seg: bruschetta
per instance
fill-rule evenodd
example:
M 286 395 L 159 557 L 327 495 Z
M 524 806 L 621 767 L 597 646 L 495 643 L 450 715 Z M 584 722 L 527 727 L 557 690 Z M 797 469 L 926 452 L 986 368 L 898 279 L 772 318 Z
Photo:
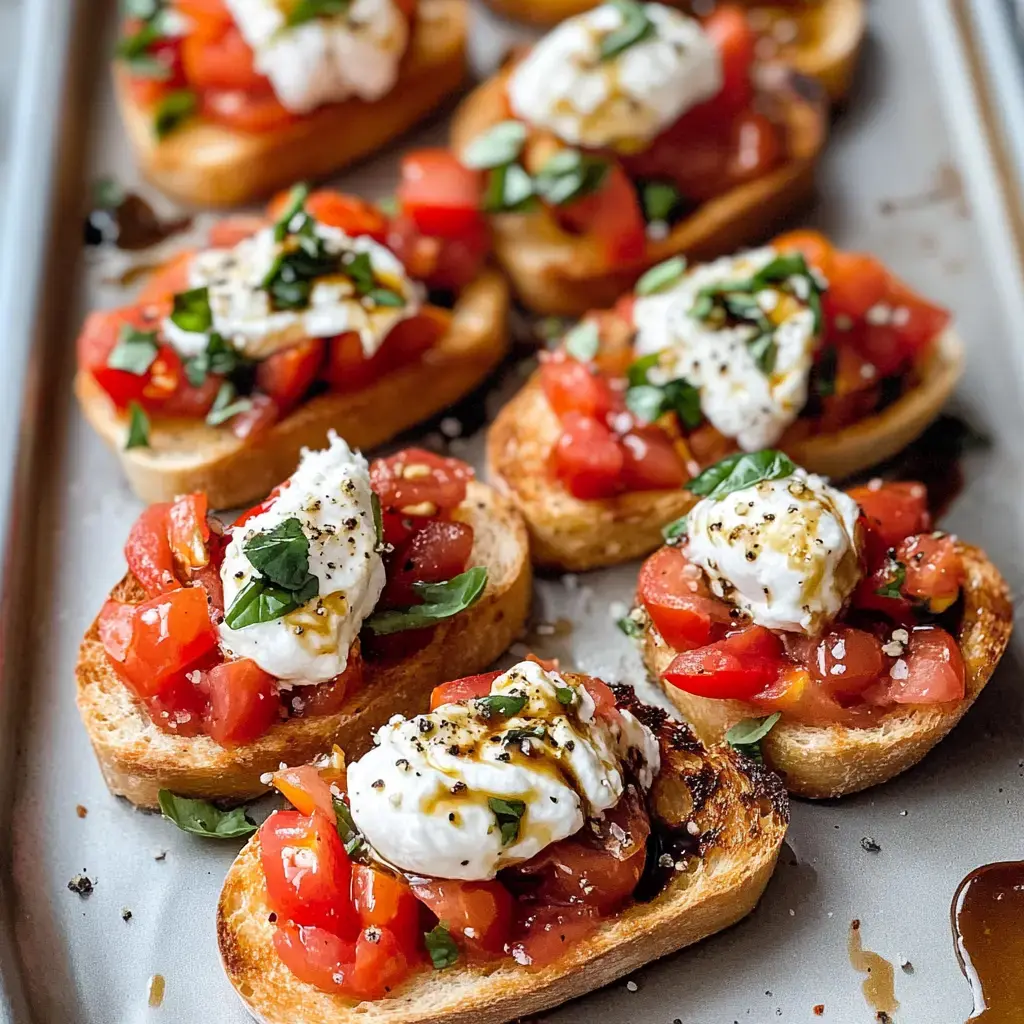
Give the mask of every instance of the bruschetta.
M 271 204 L 269 219 L 233 218 L 214 227 L 208 248 L 183 253 L 155 275 L 132 306 L 92 313 L 79 336 L 76 391 L 87 420 L 118 455 L 132 488 L 146 501 L 165 501 L 185 492 L 204 490 L 213 508 L 236 507 L 257 500 L 294 469 L 302 447 L 323 445 L 329 428 L 339 431 L 354 447 L 373 448 L 443 409 L 482 382 L 507 352 L 508 288 L 499 275 L 485 266 L 488 243 L 484 220 L 433 218 L 429 234 L 419 231 L 403 210 L 390 217 L 364 201 L 335 192 L 309 192 L 301 186 Z M 468 175 L 448 153 L 431 151 L 410 156 L 434 169 Z
M 249 1012 L 263 1024 L 354 1024 L 360 1020 L 415 1024 L 499 1024 L 559 1005 L 728 926 L 752 911 L 772 872 L 789 821 L 785 792 L 771 772 L 723 747 L 704 749 L 687 726 L 669 721 L 664 711 L 639 705 L 630 687 L 612 689 L 594 678 L 560 673 L 527 660 L 508 671 L 447 684 L 434 693 L 429 713 L 391 721 L 379 730 L 374 751 L 344 768 L 338 753 L 314 767 L 276 773 L 275 782 L 297 808 L 273 813 L 233 863 L 222 890 L 217 917 L 220 952 L 226 973 Z M 301 859 L 311 867 L 296 885 L 294 866 Z
M 687 269 L 678 259 L 652 269 L 613 310 L 591 314 L 568 332 L 554 353 L 542 353 L 540 370 L 497 416 L 487 438 L 491 479 L 513 497 L 530 525 L 536 563 L 575 571 L 641 557 L 662 543 L 661 528 L 685 513 L 695 500 L 685 481 L 728 454 L 776 445 L 811 471 L 843 478 L 891 457 L 919 435 L 938 414 L 963 370 L 963 350 L 945 311 L 915 294 L 872 256 L 837 251 L 820 235 L 803 231 L 778 238 L 772 245 Z
M 434 110 L 462 84 L 466 69 L 467 3 L 463 0 L 355 0 L 350 4 L 313 0 L 140 0 L 124 21 L 116 52 L 115 85 L 122 117 L 141 171 L 164 191 L 186 202 L 223 207 L 252 201 L 300 179 L 323 177 L 381 148 Z
M 729 739 L 744 749 L 754 749 L 796 795 L 812 798 L 840 797 L 884 782 L 914 765 L 957 724 L 980 693 L 1006 650 L 1012 627 L 1012 607 L 1006 582 L 981 550 L 933 528 L 923 484 L 872 482 L 844 493 L 798 467 L 778 450 L 733 456 L 707 470 L 689 485 L 702 499 L 669 532 L 673 542 L 648 558 L 639 575 L 637 607 L 623 625 L 638 637 L 650 671 L 705 743 Z
M 612 0 L 564 22 L 472 93 L 457 110 L 452 123 L 452 146 L 464 163 L 481 171 L 483 208 L 490 214 L 496 255 L 523 304 L 538 313 L 573 315 L 611 304 L 649 267 L 681 253 L 696 259 L 715 257 L 765 237 L 812 189 L 816 161 L 827 135 L 827 104 L 818 85 L 780 65 L 753 73 L 753 32 L 736 8 L 722 8 L 701 23 L 664 4 Z
M 129 534 L 125 550 L 129 572 L 116 586 L 82 642 L 77 668 L 78 705 L 104 776 L 112 792 L 148 809 L 156 806 L 161 789 L 187 798 L 240 802 L 265 792 L 259 777 L 288 760 L 305 761 L 337 742 L 354 754 L 367 749 L 371 728 L 395 713 L 413 713 L 450 671 L 479 672 L 505 650 L 525 623 L 532 591 L 526 531 L 511 504 L 472 478 L 472 469 L 460 461 L 413 448 L 370 464 L 332 433 L 328 449 L 305 453 L 293 477 L 227 528 L 208 517 L 205 497 L 199 492 L 147 508 Z
M 747 20 L 756 35 L 755 52 L 760 62 L 782 62 L 821 83 L 833 101 L 843 100 L 849 89 L 866 29 L 865 0 L 786 0 L 768 5 L 758 0 L 734 0 L 728 5 L 743 8 Z M 596 6 L 593 0 L 488 0 L 490 6 L 509 17 L 539 25 L 552 25 Z M 689 12 L 696 8 L 707 11 L 712 5 L 684 0 L 676 5 Z M 717 2 L 719 9 L 727 4 Z

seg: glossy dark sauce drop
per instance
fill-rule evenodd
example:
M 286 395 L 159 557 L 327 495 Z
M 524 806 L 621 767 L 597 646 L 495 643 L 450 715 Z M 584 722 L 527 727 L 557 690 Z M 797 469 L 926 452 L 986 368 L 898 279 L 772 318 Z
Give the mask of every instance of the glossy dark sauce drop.
M 975 1007 L 968 1021 L 989 1024 L 1019 1024 L 1024 1018 L 1024 861 L 989 864 L 975 869 L 960 883 L 952 903 L 951 914 L 956 952 L 961 968 L 971 987 Z
M 893 965 L 879 954 L 863 948 L 859 920 L 855 919 L 851 923 L 848 944 L 848 952 L 851 965 L 857 970 L 868 974 L 863 983 L 862 990 L 869 1005 L 876 1014 L 876 1020 L 885 1020 L 898 1009 L 899 1003 L 895 995 L 895 973 Z
M 127 251 L 136 251 L 148 248 L 189 227 L 191 223 L 190 217 L 163 221 L 144 198 L 133 192 L 127 192 L 108 186 L 86 218 L 84 233 L 84 241 L 87 246 L 112 245 Z

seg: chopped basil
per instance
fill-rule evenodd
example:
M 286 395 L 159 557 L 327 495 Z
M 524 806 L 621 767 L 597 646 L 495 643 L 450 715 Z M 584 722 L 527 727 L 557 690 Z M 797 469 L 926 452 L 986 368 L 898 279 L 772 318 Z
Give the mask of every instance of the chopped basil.
M 761 742 L 769 733 L 781 717 L 781 712 L 776 712 L 766 717 L 745 719 L 732 726 L 725 735 L 726 742 L 739 753 L 759 763 L 763 763 L 763 758 L 761 750 Z
M 390 218 L 396 217 L 400 210 L 400 203 L 396 196 L 392 195 L 378 199 L 375 204 L 380 211 Z
M 898 599 L 903 596 L 901 590 L 906 578 L 906 566 L 902 563 L 891 558 L 886 567 L 890 576 L 883 585 L 876 590 L 876 594 L 888 598 Z
M 458 948 L 447 929 L 443 925 L 439 924 L 429 932 L 424 933 L 424 942 L 435 970 L 441 970 L 451 967 L 457 962 L 459 955 Z
M 243 551 L 253 567 L 272 582 L 288 589 L 296 589 L 305 585 L 309 574 L 309 540 L 302 528 L 301 520 L 292 516 L 268 530 L 257 533 L 244 544 Z
M 390 289 L 379 287 L 374 287 L 365 293 L 366 297 L 375 303 L 375 305 L 382 307 L 404 307 L 406 303 L 404 298 L 398 293 Z
M 185 375 L 193 387 L 201 387 L 209 373 L 229 376 L 249 361 L 224 340 L 222 336 L 215 332 L 208 334 L 206 349 L 185 361 Z
M 289 27 L 296 26 L 323 17 L 327 17 L 345 13 L 351 5 L 352 0 L 297 0 L 288 14 L 285 25 Z
M 674 412 L 688 429 L 694 429 L 702 423 L 703 415 L 700 402 L 700 391 L 686 380 L 674 380 L 660 386 L 645 384 L 633 386 L 627 389 L 625 399 L 627 407 L 641 423 L 649 423 L 654 421 L 667 412 Z
M 686 536 L 688 524 L 688 517 L 684 515 L 663 527 L 662 532 L 663 537 L 667 544 L 678 544 Z
M 618 9 L 623 19 L 623 24 L 618 28 L 606 34 L 599 43 L 599 55 L 601 60 L 612 59 L 625 50 L 647 38 L 655 33 L 655 26 L 648 17 L 642 4 L 631 0 L 610 0 L 612 6 Z
M 604 183 L 610 165 L 606 160 L 572 149 L 563 149 L 553 155 L 533 178 L 534 191 L 551 205 L 560 206 L 598 191 Z
M 644 631 L 643 626 L 631 616 L 627 615 L 616 620 L 616 624 L 621 631 L 628 637 L 632 639 L 638 639 L 643 635 Z
M 309 196 L 309 186 L 304 183 L 299 183 L 293 187 L 288 197 L 287 203 L 281 215 L 274 225 L 274 240 L 281 243 L 288 236 L 290 224 L 296 215 L 304 211 L 306 202 Z
M 636 295 L 646 296 L 660 292 L 675 284 L 686 270 L 687 262 L 684 256 L 675 256 L 647 270 L 638 280 L 635 287 Z
M 770 375 L 774 371 L 777 353 L 777 347 L 773 333 L 762 333 L 751 340 L 747 346 L 750 353 L 760 371 L 766 375 Z
M 276 620 L 314 599 L 319 594 L 319 583 L 317 577 L 310 574 L 304 587 L 297 590 L 290 590 L 273 584 L 262 578 L 253 578 L 241 589 L 228 609 L 224 621 L 231 629 L 240 629 L 254 624 Z
M 490 172 L 482 203 L 483 210 L 488 213 L 521 212 L 529 208 L 534 199 L 534 184 L 529 174 L 516 163 L 494 169 Z
M 141 331 L 126 323 L 121 329 L 117 343 L 108 356 L 107 366 L 113 369 L 121 370 L 139 376 L 145 375 L 156 358 L 158 350 L 156 331 Z
M 221 384 L 213 404 L 206 417 L 206 424 L 213 426 L 221 425 L 240 413 L 247 411 L 252 408 L 252 400 L 247 397 L 238 397 L 235 385 L 231 382 L 226 380 Z
M 279 253 L 260 285 L 270 296 L 272 309 L 291 310 L 304 308 L 308 305 L 315 278 L 342 270 L 351 277 L 361 293 L 374 286 L 368 253 L 358 253 L 350 260 L 360 268 L 365 261 L 369 281 L 361 289 L 360 282 L 350 270 L 350 265 L 342 266 L 342 257 L 328 253 L 322 239 L 315 233 L 313 220 L 307 218 L 299 229 L 288 237 L 294 239 L 294 245 Z
M 560 704 L 568 706 L 574 702 L 575 697 L 575 693 L 571 687 L 566 687 L 558 686 L 556 689 L 556 698 Z
M 336 828 L 341 839 L 345 850 L 349 857 L 355 860 L 362 860 L 366 858 L 368 851 L 368 845 L 365 839 L 355 824 L 348 806 L 343 799 L 332 794 L 332 804 L 334 809 Z
M 521 744 L 524 740 L 533 739 L 543 740 L 548 735 L 545 726 L 541 725 L 537 725 L 529 728 L 513 728 L 506 730 L 501 741 L 504 746 L 513 746 Z
M 159 807 L 163 816 L 185 832 L 208 838 L 227 839 L 244 838 L 256 832 L 258 827 L 247 815 L 243 807 L 224 812 L 207 801 L 178 796 L 167 790 L 160 790 L 158 796 Z
M 634 361 L 629 367 L 627 371 L 627 376 L 629 384 L 633 386 L 638 386 L 648 383 L 648 371 L 658 364 L 660 357 L 660 352 L 653 352 Z
M 524 801 L 520 800 L 491 797 L 488 800 L 488 806 L 495 815 L 500 829 L 502 845 L 506 846 L 515 841 L 519 836 L 521 820 L 526 810 L 526 805 Z
M 379 497 L 376 492 L 371 491 L 371 506 L 375 532 L 376 546 L 379 551 L 384 545 L 384 532 L 381 503 Z
M 364 623 L 375 635 L 387 635 L 408 630 L 428 627 L 457 614 L 472 606 L 482 596 L 487 580 L 487 568 L 478 565 L 443 583 L 414 583 L 412 587 L 414 592 L 423 599 L 423 603 L 403 609 L 390 609 L 375 613 Z
M 464 166 L 474 169 L 493 169 L 515 162 L 521 153 L 527 134 L 526 124 L 515 120 L 506 120 L 496 124 L 488 131 L 471 142 L 461 156 L 461 161 Z
M 655 181 L 643 183 L 640 187 L 640 200 L 646 222 L 669 222 L 683 202 L 683 196 L 671 183 Z
M 173 298 L 173 306 L 170 318 L 173 323 L 184 331 L 191 333 L 205 333 L 212 328 L 212 313 L 209 302 L 209 293 L 206 286 L 175 294 Z
M 837 368 L 838 364 L 838 350 L 833 346 L 829 345 L 822 350 L 812 372 L 813 391 L 821 398 L 829 397 L 835 394 Z
M 510 717 L 520 712 L 526 704 L 527 700 L 525 696 L 501 695 L 489 695 L 474 700 L 474 706 L 480 710 L 484 718 L 500 715 Z
M 115 211 L 125 202 L 126 194 L 125 187 L 112 176 L 102 176 L 94 181 L 92 189 L 94 205 L 99 209 L 111 211 Z
M 165 138 L 186 121 L 196 112 L 198 104 L 197 96 L 193 91 L 186 89 L 178 89 L 169 93 L 160 100 L 154 113 L 153 127 L 156 137 L 161 140 Z
M 732 455 L 709 467 L 688 482 L 685 486 L 691 493 L 712 499 L 720 499 L 734 492 L 754 485 L 762 481 L 781 479 L 792 474 L 796 468 L 794 464 L 784 453 L 771 449 L 766 449 L 757 452 Z
M 129 426 L 125 446 L 125 451 L 138 447 L 150 447 L 149 435 L 150 429 L 150 422 L 145 412 L 137 402 L 133 401 L 129 403 Z
M 564 337 L 564 345 L 568 354 L 581 362 L 590 362 L 597 355 L 600 345 L 600 339 L 597 324 L 592 321 L 581 321 L 568 331 Z

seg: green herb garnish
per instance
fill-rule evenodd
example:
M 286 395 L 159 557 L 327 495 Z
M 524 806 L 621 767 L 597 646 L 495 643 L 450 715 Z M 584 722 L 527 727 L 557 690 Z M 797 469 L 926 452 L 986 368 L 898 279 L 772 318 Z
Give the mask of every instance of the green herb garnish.
M 501 832 L 502 845 L 506 846 L 515 841 L 519 836 L 521 819 L 525 813 L 526 805 L 524 801 L 520 800 L 491 797 L 488 800 L 488 806 L 495 815 Z
M 163 816 L 185 832 L 208 838 L 227 839 L 243 838 L 251 835 L 257 831 L 257 826 L 247 815 L 244 808 L 236 808 L 225 812 L 206 801 L 178 796 L 167 790 L 160 790 L 158 796 L 159 807 Z
M 173 298 L 173 306 L 170 318 L 173 323 L 184 331 L 191 333 L 205 333 L 211 329 L 213 320 L 209 300 L 209 288 L 202 287 L 175 294 Z
M 906 567 L 903 563 L 891 558 L 886 567 L 889 577 L 884 584 L 874 592 L 879 596 L 895 599 L 902 598 L 902 587 L 906 579 Z
M 351 859 L 358 860 L 365 860 L 368 850 L 368 845 L 355 823 L 348 806 L 343 799 L 332 794 L 332 804 L 334 809 L 336 827 L 346 852 Z
M 621 631 L 628 637 L 632 639 L 638 639 L 643 635 L 644 631 L 643 626 L 631 616 L 627 615 L 616 620 L 616 624 Z
M 138 402 L 132 401 L 129 405 L 129 426 L 125 446 L 125 450 L 141 447 L 150 447 L 150 422 L 147 415 Z
M 597 324 L 592 321 L 581 321 L 568 331 L 564 337 L 564 346 L 567 353 L 578 361 L 586 363 L 592 361 L 598 353 L 600 346 L 600 338 Z
M 479 709 L 485 719 L 497 715 L 510 717 L 519 713 L 525 707 L 527 700 L 525 696 L 503 695 L 490 695 L 474 699 L 474 706 Z
M 684 256 L 675 256 L 649 269 L 640 277 L 635 286 L 636 295 L 647 296 L 663 291 L 676 283 L 682 276 L 686 270 L 687 262 Z
M 700 391 L 685 380 L 674 380 L 659 386 L 648 384 L 635 385 L 627 389 L 625 399 L 627 407 L 642 424 L 651 423 L 667 412 L 674 412 L 686 427 L 692 430 L 699 426 L 703 419 L 700 402 Z
M 145 376 L 158 354 L 157 331 L 141 331 L 125 323 L 121 329 L 117 343 L 108 356 L 107 366 L 139 376 Z
M 382 549 L 384 544 L 384 530 L 381 504 L 379 497 L 375 491 L 371 491 L 371 506 L 374 525 L 376 546 L 378 550 Z
M 178 89 L 169 93 L 160 100 L 154 112 L 153 127 L 156 137 L 161 140 L 165 138 L 182 124 L 195 114 L 198 107 L 198 97 L 193 91 L 186 89 Z
M 221 384 L 214 401 L 206 417 L 206 424 L 213 426 L 218 426 L 226 422 L 235 416 L 252 408 L 253 402 L 249 397 L 239 397 L 235 385 L 230 381 L 226 380 Z
M 304 183 L 299 183 L 292 188 L 285 207 L 281 215 L 274 225 L 274 240 L 280 243 L 287 237 L 292 220 L 305 209 L 305 204 L 309 196 L 309 186 Z
M 556 689 L 556 698 L 560 704 L 568 706 L 574 702 L 575 697 L 575 693 L 571 687 L 566 687 L 558 686 Z
M 525 123 L 515 120 L 506 120 L 496 124 L 482 135 L 477 137 L 467 146 L 460 159 L 464 166 L 474 169 L 494 169 L 514 162 L 518 159 L 526 139 L 527 129 Z
M 441 970 L 451 967 L 457 962 L 459 955 L 458 948 L 447 929 L 443 925 L 439 924 L 429 932 L 424 933 L 424 939 L 425 945 L 435 970 Z
M 646 222 L 669 222 L 675 213 L 681 206 L 684 198 L 675 186 L 666 182 L 651 181 L 643 183 L 640 187 L 640 200 Z
M 750 453 L 737 453 L 709 467 L 684 485 L 691 493 L 712 499 L 720 499 L 735 491 L 752 486 L 762 481 L 781 479 L 791 475 L 797 467 L 784 453 L 771 449 Z
M 533 181 L 530 176 L 520 165 L 514 163 L 493 169 L 489 175 L 482 202 L 482 209 L 488 213 L 523 212 L 533 204 L 535 197 Z
M 610 166 L 607 160 L 572 149 L 562 149 L 553 155 L 534 177 L 533 184 L 536 194 L 552 205 L 561 206 L 598 191 L 604 183 Z
M 678 544 L 686 536 L 688 524 L 688 518 L 685 514 L 662 528 L 662 534 L 664 539 L 667 544 Z
M 352 0 L 297 0 L 288 14 L 285 25 L 289 27 L 293 27 L 319 18 L 333 16 L 345 13 L 351 5 Z
M 612 59 L 625 50 L 655 34 L 655 26 L 646 14 L 643 5 L 632 0 L 610 0 L 612 6 L 618 9 L 623 19 L 623 24 L 618 28 L 606 34 L 599 43 L 599 58 L 604 61 Z
M 376 635 L 387 635 L 408 630 L 432 626 L 461 612 L 473 605 L 483 594 L 487 580 L 487 568 L 478 565 L 447 581 L 439 583 L 412 583 L 412 589 L 424 602 L 404 609 L 390 609 L 375 613 L 365 623 L 366 627 Z
M 763 758 L 761 750 L 761 742 L 781 718 L 781 712 L 776 712 L 766 717 L 745 719 L 732 726 L 725 735 L 726 742 L 739 753 L 759 763 L 763 763 Z
M 209 373 L 218 375 L 229 376 L 249 362 L 245 357 L 225 341 L 216 331 L 208 334 L 206 349 L 185 361 L 185 374 L 192 387 L 201 387 Z

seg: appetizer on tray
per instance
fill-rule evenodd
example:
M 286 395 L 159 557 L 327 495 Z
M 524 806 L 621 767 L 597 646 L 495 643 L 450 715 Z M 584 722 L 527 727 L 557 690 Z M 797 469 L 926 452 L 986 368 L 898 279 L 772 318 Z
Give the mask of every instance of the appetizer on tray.
M 350 1024 L 367 1019 L 412 1024 L 498 1024 L 561 1004 L 732 924 L 752 911 L 773 869 L 789 819 L 785 793 L 776 776 L 725 747 L 704 749 L 687 726 L 669 721 L 664 711 L 640 705 L 629 686 L 614 689 L 591 677 L 559 673 L 528 660 L 507 671 L 446 683 L 434 692 L 429 713 L 394 719 L 378 730 L 374 750 L 345 767 L 339 752 L 313 766 L 277 772 L 273 781 L 297 808 L 273 813 L 235 861 L 225 881 L 217 916 L 222 964 L 247 1009 L 264 1024 Z
M 490 214 L 496 254 L 523 302 L 537 313 L 576 314 L 612 303 L 647 268 L 681 252 L 698 259 L 714 257 L 765 236 L 812 188 L 815 164 L 827 134 L 827 111 L 819 86 L 784 67 L 764 68 L 753 76 L 754 34 L 740 10 L 722 7 L 702 23 L 662 4 L 613 0 L 563 23 L 465 99 L 452 121 L 452 145 L 465 164 L 481 171 L 482 207 Z
M 873 482 L 845 493 L 798 467 L 779 451 L 735 455 L 707 469 L 689 487 L 702 498 L 668 533 L 672 541 L 645 561 L 638 580 L 638 607 L 623 625 L 640 639 L 647 665 L 704 742 L 759 743 L 765 763 L 781 774 L 791 793 L 813 798 L 839 797 L 884 782 L 915 764 L 956 725 L 982 690 L 1005 651 L 1012 628 L 1012 608 L 1006 583 L 982 551 L 932 527 L 923 484 Z
M 185 201 L 213 205 L 231 205 L 251 201 L 299 179 L 325 176 L 377 150 L 422 119 L 458 89 L 465 75 L 466 0 L 285 0 L 131 0 L 116 49 L 115 77 L 121 113 L 137 160 L 146 176 L 167 192 Z
M 842 99 L 848 91 L 866 28 L 865 0 L 777 0 L 769 5 L 759 0 L 731 0 L 728 6 L 740 8 L 756 35 L 755 52 L 760 62 L 782 62 L 822 83 L 833 100 Z M 510 17 L 541 25 L 552 25 L 595 6 L 595 0 L 487 0 L 492 7 Z M 697 0 L 682 0 L 674 5 L 691 14 L 695 9 L 705 13 L 727 4 Z
M 770 246 L 688 268 L 678 257 L 654 268 L 612 310 L 592 313 L 569 331 L 526 386 L 496 417 L 488 437 L 488 461 L 494 481 L 511 495 L 528 519 L 536 563 L 576 570 L 617 563 L 646 554 L 661 543 L 661 528 L 684 513 L 695 500 L 685 481 L 730 453 L 778 446 L 811 471 L 844 477 L 890 457 L 919 435 L 940 410 L 962 371 L 963 351 L 946 312 L 912 292 L 872 256 L 837 251 L 819 234 L 801 232 L 781 237 Z
M 500 361 L 507 348 L 508 289 L 501 276 L 484 265 L 489 243 L 483 218 L 449 217 L 435 207 L 415 206 L 416 220 L 402 207 L 393 218 L 351 195 L 298 188 L 271 204 L 269 219 L 231 218 L 212 229 L 208 249 L 185 252 L 153 276 L 133 306 L 91 313 L 79 338 L 76 390 L 87 420 L 118 453 L 133 490 L 146 501 L 163 501 L 185 492 L 204 490 L 212 507 L 233 507 L 257 500 L 294 469 L 302 446 L 323 446 L 328 429 L 337 429 L 353 447 L 372 448 L 434 414 L 474 389 Z M 432 176 L 467 173 L 444 151 L 428 151 L 409 158 L 430 163 Z
M 242 801 L 264 793 L 259 777 L 288 760 L 307 761 L 336 742 L 355 755 L 369 746 L 371 728 L 395 713 L 413 713 L 434 687 L 451 675 L 481 671 L 507 648 L 524 624 L 532 591 L 527 536 L 517 512 L 459 461 L 413 448 L 371 464 L 332 433 L 327 450 L 305 452 L 295 474 L 227 528 L 208 516 L 205 496 L 198 492 L 147 508 L 129 533 L 125 551 L 129 571 L 112 592 L 81 646 L 77 668 L 78 706 L 110 790 L 142 807 L 156 807 L 160 790 L 191 798 Z

